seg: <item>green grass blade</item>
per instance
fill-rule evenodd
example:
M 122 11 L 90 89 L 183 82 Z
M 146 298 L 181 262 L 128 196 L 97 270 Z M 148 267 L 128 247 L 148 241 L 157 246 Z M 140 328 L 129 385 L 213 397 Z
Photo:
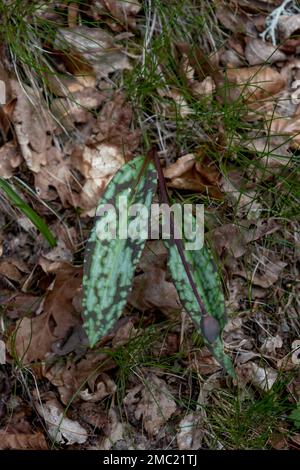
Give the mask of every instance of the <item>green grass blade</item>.
M 56 246 L 56 240 L 46 224 L 43 220 L 23 199 L 16 193 L 5 179 L 0 178 L 0 189 L 2 189 L 11 203 L 23 213 L 34 225 L 41 233 L 48 242 L 52 248 Z

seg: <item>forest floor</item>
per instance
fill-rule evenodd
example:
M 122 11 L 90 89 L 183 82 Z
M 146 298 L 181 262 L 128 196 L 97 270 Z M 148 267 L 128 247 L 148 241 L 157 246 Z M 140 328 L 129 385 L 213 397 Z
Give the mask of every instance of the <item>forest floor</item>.
M 1 49 L 0 54 L 0 316 L 0 449 L 300 449 L 300 375 L 299 230 L 300 58 L 300 9 L 295 1 L 267 0 L 148 0 L 40 1 L 11 0 L 0 2 Z M 152 144 L 156 144 L 172 201 L 205 205 L 205 243 L 210 246 L 221 275 L 228 319 L 223 334 L 225 352 L 231 356 L 237 378 L 232 379 L 213 357 L 189 317 L 184 312 L 166 265 L 167 253 L 161 240 L 148 240 L 138 267 L 126 308 L 109 335 L 89 349 L 82 328 L 82 276 L 85 245 L 93 224 L 97 204 L 116 171 L 137 155 L 145 155 Z

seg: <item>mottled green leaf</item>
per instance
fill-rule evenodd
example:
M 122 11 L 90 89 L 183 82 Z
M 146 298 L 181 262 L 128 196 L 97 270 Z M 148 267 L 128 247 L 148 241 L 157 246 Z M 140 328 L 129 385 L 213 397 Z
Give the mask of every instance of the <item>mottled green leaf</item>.
M 231 360 L 224 352 L 221 334 L 226 322 L 226 317 L 224 297 L 219 276 L 214 264 L 211 252 L 205 245 L 199 250 L 188 250 L 184 249 L 184 242 L 182 242 L 184 254 L 191 275 L 205 310 L 205 317 L 206 325 L 204 325 L 202 312 L 188 277 L 186 270 L 183 265 L 178 249 L 174 240 L 170 240 L 165 242 L 169 252 L 168 263 L 169 268 L 180 299 L 184 308 L 191 317 L 197 328 L 201 331 L 208 346 L 219 363 L 233 376 L 235 375 Z M 216 330 L 216 323 L 213 319 L 217 320 L 218 324 Z
M 114 227 L 113 218 L 104 213 L 97 216 L 87 247 L 84 266 L 83 287 L 84 326 L 92 347 L 102 337 L 107 334 L 121 314 L 126 303 L 127 296 L 131 288 L 135 270 L 145 244 L 146 239 L 129 237 L 123 238 L 118 237 L 121 222 L 120 218 L 128 213 L 133 204 L 143 204 L 149 212 L 153 196 L 156 190 L 157 180 L 155 168 L 151 162 L 144 166 L 145 158 L 139 157 L 124 165 L 116 174 L 108 186 L 98 205 L 97 214 L 109 203 L 116 208 L 116 229 L 115 238 L 110 236 L 105 239 L 99 239 L 107 221 L 107 227 Z M 120 197 L 127 202 L 127 208 L 120 203 Z M 128 217 L 129 224 L 134 218 Z

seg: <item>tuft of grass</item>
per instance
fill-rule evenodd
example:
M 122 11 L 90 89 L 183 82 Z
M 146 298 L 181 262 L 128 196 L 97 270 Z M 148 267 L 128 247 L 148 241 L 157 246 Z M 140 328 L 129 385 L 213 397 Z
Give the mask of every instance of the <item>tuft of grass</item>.
M 293 406 L 290 402 L 286 389 L 287 379 L 279 378 L 272 388 L 272 389 L 266 392 L 260 392 L 249 387 L 238 388 L 235 394 L 227 389 L 214 389 L 211 396 L 212 403 L 205 407 L 206 416 L 206 420 L 211 432 L 212 437 L 210 444 L 211 448 L 220 448 L 220 446 L 228 450 L 234 450 L 238 449 L 242 450 L 267 449 L 272 447 L 272 438 L 277 436 L 280 428 L 282 437 L 288 437 L 289 433 L 288 428 L 288 417 Z

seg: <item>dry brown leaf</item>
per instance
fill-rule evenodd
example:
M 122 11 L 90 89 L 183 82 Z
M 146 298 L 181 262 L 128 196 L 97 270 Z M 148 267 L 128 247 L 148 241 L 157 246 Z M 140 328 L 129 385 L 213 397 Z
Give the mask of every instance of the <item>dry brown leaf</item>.
M 128 302 L 136 308 L 142 310 L 158 308 L 167 315 L 177 313 L 182 309 L 176 289 L 173 283 L 166 280 L 166 273 L 164 270 L 157 268 L 153 268 L 145 273 L 137 276 L 134 279 L 132 292 L 128 295 Z
M 46 369 L 46 365 L 42 363 L 42 375 L 46 378 L 57 388 L 60 395 L 60 398 L 63 404 L 67 405 L 70 399 L 73 398 L 76 391 L 80 385 L 77 382 L 75 375 L 75 366 L 73 360 L 68 359 L 66 363 L 61 361 L 57 361 L 52 367 Z
M 220 364 L 216 361 L 206 346 L 199 351 L 194 351 L 190 353 L 189 362 L 189 367 L 194 371 L 200 374 L 213 374 L 221 368 Z
M 0 275 L 4 276 L 9 279 L 16 282 L 20 282 L 22 277 L 22 275 L 16 265 L 11 262 L 3 260 L 0 260 Z
M 145 384 L 137 386 L 130 390 L 124 399 L 124 404 L 127 409 L 130 406 L 134 405 L 134 413 L 135 419 L 139 420 L 142 418 L 143 427 L 144 427 L 149 436 L 156 436 L 161 429 L 168 420 L 175 412 L 177 408 L 176 404 L 164 380 L 160 379 L 152 373 L 149 373 L 146 378 Z M 142 399 L 138 399 L 140 395 Z
M 202 192 L 218 199 L 222 199 L 222 194 L 217 185 L 220 175 L 217 169 L 207 157 L 203 156 L 195 154 L 187 154 L 184 156 L 179 158 L 175 163 L 164 169 L 164 176 L 166 177 L 168 186 L 180 189 Z
M 256 65 L 260 64 L 273 63 L 286 60 L 286 55 L 282 52 L 275 46 L 260 39 L 252 38 L 247 43 L 245 50 L 245 56 L 250 65 Z
M 201 447 L 204 434 L 204 427 L 203 418 L 200 413 L 191 413 L 186 416 L 180 421 L 179 426 L 179 431 L 177 435 L 177 444 L 179 450 L 199 450 Z
M 82 272 L 80 268 L 65 267 L 65 269 L 58 273 L 52 287 L 52 290 L 48 290 L 43 305 L 43 313 L 33 318 L 23 318 L 16 327 L 16 332 L 15 345 L 18 356 L 26 363 L 42 359 L 51 351 L 51 347 L 54 342 L 63 339 L 70 329 L 80 323 L 80 317 L 74 308 L 73 303 L 74 292 L 80 287 Z
M 112 344 L 113 348 L 117 348 L 126 344 L 138 334 L 138 330 L 134 327 L 134 324 L 129 318 L 128 321 L 117 330 L 112 340 Z
M 261 351 L 266 353 L 270 355 L 276 356 L 277 354 L 277 349 L 281 349 L 283 345 L 283 341 L 280 335 L 275 335 L 277 336 L 272 336 L 267 338 L 264 342 L 260 349 L 261 349 Z
M 267 135 L 251 139 L 250 141 L 244 143 L 244 147 L 259 154 L 257 160 L 260 165 L 268 168 L 272 168 L 274 172 L 276 167 L 288 166 L 291 162 L 291 154 L 288 149 L 289 149 L 290 143 L 286 136 Z M 243 145 L 243 142 L 240 143 Z
M 4 145 L 0 147 L 0 177 L 9 178 L 13 176 L 14 170 L 22 163 L 22 158 L 19 152 L 18 152 L 14 143 L 9 142 Z
M 206 96 L 211 96 L 214 91 L 216 87 L 214 82 L 212 78 L 209 76 L 204 79 L 204 80 L 200 82 L 196 80 L 193 80 L 189 85 L 193 96 L 197 97 L 202 98 Z
M 43 434 L 39 432 L 30 434 L 14 433 L 9 433 L 3 430 L 0 430 L 0 449 L 3 450 L 7 449 L 12 450 L 47 450 L 48 448 L 47 443 Z
M 91 117 L 90 111 L 99 107 L 106 97 L 105 93 L 93 88 L 84 88 L 84 89 L 63 97 L 54 99 L 51 104 L 51 110 L 53 114 L 64 127 L 66 129 L 70 129 L 74 128 L 74 123 L 86 123 Z
M 98 203 L 99 198 L 103 193 L 108 183 L 120 167 L 127 161 L 133 157 L 133 153 L 139 145 L 140 135 L 139 131 L 131 130 L 132 110 L 130 104 L 126 103 L 124 97 L 119 93 L 106 103 L 101 111 L 93 128 L 93 135 L 87 140 L 86 145 L 81 152 L 76 151 L 72 156 L 72 162 L 81 173 L 85 179 L 80 196 L 79 204 L 84 210 L 82 215 L 94 216 L 96 207 Z
M 78 411 L 80 418 L 90 425 L 95 429 L 102 429 L 108 426 L 108 413 L 100 408 L 99 405 L 95 405 L 94 403 L 81 403 L 79 407 L 78 406 Z
M 87 432 L 79 423 L 68 418 L 64 415 L 64 411 L 61 405 L 55 399 L 51 399 L 42 405 L 38 402 L 36 402 L 36 409 L 45 422 L 49 433 L 54 442 L 69 445 L 76 443 L 83 444 L 88 438 Z
M 239 12 L 238 13 L 236 8 L 231 8 L 223 3 L 220 3 L 217 8 L 216 13 L 217 18 L 223 26 L 230 31 L 234 33 L 243 33 L 251 35 L 255 32 L 255 26 L 250 16 L 249 18 L 245 13 Z
M 96 80 L 94 76 L 90 75 L 91 76 L 85 75 L 80 77 L 76 77 L 69 75 L 62 75 L 58 77 L 53 74 L 49 74 L 47 77 L 47 85 L 53 94 L 59 97 L 63 98 L 69 95 L 80 92 L 88 88 L 96 88 Z
M 63 404 L 67 404 L 72 397 L 73 402 L 79 400 L 78 390 L 83 390 L 85 397 L 93 397 L 97 394 L 104 396 L 114 393 L 115 386 L 113 382 L 108 379 L 106 374 L 103 375 L 103 371 L 114 368 L 115 365 L 112 360 L 109 360 L 106 354 L 90 351 L 85 357 L 75 364 L 72 358 L 68 359 L 66 363 L 58 361 L 50 367 L 42 366 L 42 373 L 53 385 L 57 387 Z
M 49 200 L 55 200 L 58 194 L 64 207 L 68 207 L 69 204 L 74 207 L 78 207 L 79 203 L 79 198 L 78 194 L 81 188 L 77 182 L 77 186 L 71 173 L 72 164 L 70 156 L 64 157 L 60 151 L 54 147 L 52 147 L 46 151 L 43 156 L 43 165 L 39 167 L 39 169 L 35 177 L 35 185 L 37 193 L 42 199 Z
M 223 336 L 224 342 L 227 348 L 231 350 L 249 350 L 253 349 L 253 343 L 252 339 L 245 335 L 245 332 L 243 328 L 243 318 L 237 317 L 229 320 L 225 326 Z
M 105 373 L 101 373 L 98 377 L 94 392 L 90 393 L 90 391 L 86 388 L 79 392 L 79 395 L 82 400 L 93 403 L 100 401 L 104 398 L 115 393 L 117 388 L 113 380 Z
M 54 127 L 52 122 L 50 122 L 49 116 L 42 112 L 35 101 L 32 90 L 26 88 L 27 96 L 17 81 L 12 80 L 11 85 L 14 93 L 17 99 L 16 105 L 13 113 L 12 120 L 22 154 L 30 170 L 36 173 L 40 171 L 41 165 L 46 165 L 46 152 L 51 146 L 51 133 Z
M 285 85 L 285 83 L 279 72 L 270 67 L 256 66 L 251 67 L 235 69 L 227 69 L 226 75 L 226 79 L 228 83 L 227 87 L 226 95 L 233 101 L 238 99 L 242 96 L 244 100 L 250 103 L 255 103 L 260 100 L 270 97 L 279 92 Z M 230 87 L 228 90 L 228 84 Z
M 107 77 L 110 73 L 118 70 L 129 69 L 131 68 L 128 58 L 116 44 L 113 36 L 106 31 L 99 28 L 91 28 L 87 26 L 77 26 L 73 28 L 60 28 L 57 33 L 54 45 L 56 49 L 65 52 L 65 59 L 70 72 L 77 75 L 87 72 L 89 76 L 91 68 L 96 74 L 98 78 Z
M 243 67 L 244 63 L 242 59 L 238 53 L 234 50 L 232 49 L 228 49 L 221 53 L 220 60 L 221 65 L 231 68 L 238 68 Z
M 291 118 L 283 117 L 273 116 L 271 122 L 268 118 L 267 128 L 268 127 L 270 133 L 280 136 L 284 136 L 287 140 L 289 135 L 291 137 L 288 142 L 289 146 L 292 147 L 294 143 L 298 147 L 300 143 L 300 117 L 297 115 Z

